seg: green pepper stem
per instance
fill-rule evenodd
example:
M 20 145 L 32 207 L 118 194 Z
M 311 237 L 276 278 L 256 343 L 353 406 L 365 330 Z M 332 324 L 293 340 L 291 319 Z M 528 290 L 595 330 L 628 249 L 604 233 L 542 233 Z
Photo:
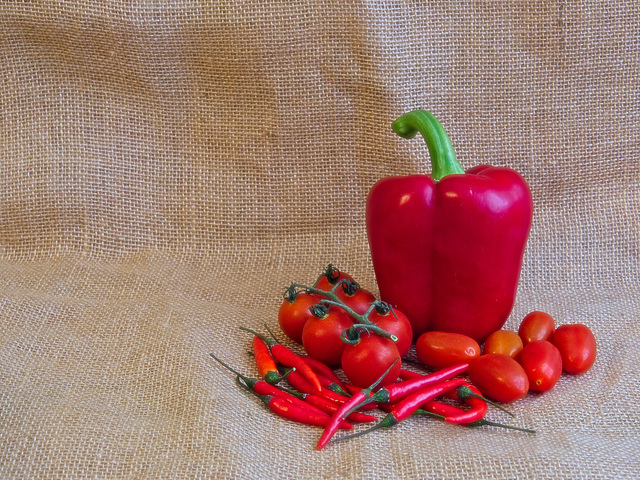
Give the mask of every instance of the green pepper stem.
M 399 423 L 397 419 L 392 413 L 388 413 L 381 421 L 365 430 L 348 435 L 332 438 L 330 442 L 338 442 L 362 436 L 370 433 L 376 430 L 383 428 L 390 428 Z
M 515 414 L 511 412 L 497 403 L 492 401 L 481 395 L 479 395 L 472 391 L 469 387 L 463 385 L 458 388 L 456 392 L 459 399 L 463 400 L 470 397 L 474 397 L 486 402 L 511 416 L 515 418 Z
M 434 115 L 426 111 L 420 110 L 415 110 L 402 115 L 392 123 L 392 128 L 396 134 L 408 139 L 412 138 L 419 132 L 425 141 L 429 151 L 432 165 L 432 172 L 431 176 L 436 182 L 450 174 L 457 174 L 464 173 L 464 171 L 458 162 L 455 155 L 454 149 L 446 132 Z
M 223 361 L 214 354 L 210 353 L 209 355 L 221 365 L 228 370 L 244 381 L 245 385 L 252 387 L 257 383 L 257 379 L 252 379 L 242 374 Z
M 499 423 L 484 419 L 482 419 L 475 422 L 468 424 L 469 427 L 479 427 L 485 425 L 518 431 L 526 433 L 535 434 L 536 430 L 525 428 L 504 424 Z

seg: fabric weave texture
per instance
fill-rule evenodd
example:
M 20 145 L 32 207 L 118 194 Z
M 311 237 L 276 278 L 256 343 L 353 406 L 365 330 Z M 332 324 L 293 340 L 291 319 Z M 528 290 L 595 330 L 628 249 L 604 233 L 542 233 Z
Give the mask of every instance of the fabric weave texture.
M 634 2 L 496 1 L 302 1 L 22 1 L 0 2 L 0 316 L 0 478 L 364 478 L 619 479 L 640 477 L 640 325 L 640 25 L 640 7 Z M 389 126 L 397 116 L 416 108 L 432 111 L 446 128 L 463 168 L 485 163 L 516 168 L 532 187 L 535 209 L 515 306 L 505 328 L 514 329 L 529 310 L 546 310 L 560 323 L 585 323 L 595 332 L 599 350 L 595 366 L 583 376 L 563 376 L 552 392 L 528 396 L 510 406 L 518 425 L 537 429 L 535 436 L 492 428 L 470 429 L 423 418 L 315 452 L 320 430 L 281 420 L 235 386 L 233 377 L 207 355 L 211 351 L 247 374 L 256 375 L 248 335 L 237 327 L 276 328 L 283 289 L 293 281 L 311 284 L 329 262 L 352 274 L 363 286 L 377 293 L 363 215 L 368 191 L 380 177 L 431 172 L 424 142 L 396 137 Z M 497 410 L 489 410 L 493 421 L 511 421 Z

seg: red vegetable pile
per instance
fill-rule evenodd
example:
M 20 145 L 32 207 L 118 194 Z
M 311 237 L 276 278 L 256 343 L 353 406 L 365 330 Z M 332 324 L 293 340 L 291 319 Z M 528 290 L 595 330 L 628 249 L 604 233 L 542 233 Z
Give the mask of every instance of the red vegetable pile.
M 541 392 L 550 390 L 557 382 L 563 369 L 569 373 L 581 373 L 589 369 L 595 360 L 595 341 L 589 329 L 583 325 L 563 325 L 556 329 L 552 318 L 544 312 L 533 312 L 524 318 L 518 333 L 500 329 L 488 336 L 483 349 L 474 339 L 462 334 L 436 331 L 424 332 L 415 342 L 415 352 L 418 362 L 403 362 L 411 348 L 413 337 L 411 325 L 403 313 L 362 288 L 351 276 L 330 265 L 312 286 L 294 283 L 287 288 L 278 315 L 279 326 L 289 339 L 302 347 L 288 347 L 278 341 L 266 324 L 267 334 L 240 327 L 251 334 L 258 378 L 252 378 L 238 372 L 215 355 L 210 355 L 236 376 L 240 387 L 256 395 L 276 414 L 299 423 L 324 427 L 316 448 L 321 449 L 330 442 L 354 437 L 381 428 L 388 428 L 415 415 L 429 415 L 449 423 L 476 427 L 483 425 L 497 426 L 532 433 L 533 430 L 494 422 L 487 419 L 488 403 L 504 410 L 497 402 L 509 403 L 523 397 L 530 390 Z M 380 410 L 388 414 L 370 428 L 348 436 L 334 437 L 336 431 L 354 429 L 354 424 L 377 422 Z
M 596 360 L 596 341 L 588 327 L 580 324 L 555 326 L 555 320 L 545 312 L 533 311 L 523 319 L 518 332 L 501 330 L 513 308 L 523 256 L 532 221 L 533 201 L 528 184 L 512 169 L 481 164 L 464 171 L 456 159 L 451 141 L 439 121 L 429 112 L 418 110 L 400 116 L 391 126 L 400 137 L 411 138 L 420 132 L 431 155 L 432 174 L 382 178 L 371 188 L 366 205 L 367 234 L 381 300 L 360 286 L 351 276 L 329 265 L 313 286 L 292 283 L 278 312 L 278 324 L 291 341 L 301 344 L 306 355 L 298 355 L 274 338 L 250 330 L 260 379 L 251 379 L 235 371 L 239 386 L 258 395 L 269 408 L 281 416 L 303 423 L 325 427 L 316 448 L 323 448 L 339 429 L 352 429 L 353 423 L 376 421 L 372 407 L 388 414 L 371 428 L 339 439 L 346 439 L 379 428 L 388 428 L 416 414 L 432 415 L 450 423 L 472 426 L 491 425 L 529 432 L 533 431 L 486 420 L 487 404 L 514 402 L 530 392 L 547 392 L 555 386 L 564 371 L 572 375 L 586 372 Z M 408 370 L 402 362 L 415 340 L 416 359 L 431 371 Z

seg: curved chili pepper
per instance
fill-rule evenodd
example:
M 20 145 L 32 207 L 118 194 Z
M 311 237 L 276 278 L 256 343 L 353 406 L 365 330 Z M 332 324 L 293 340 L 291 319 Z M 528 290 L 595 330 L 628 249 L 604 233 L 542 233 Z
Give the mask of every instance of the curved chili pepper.
M 246 390 L 260 398 L 273 412 L 282 417 L 288 419 L 304 424 L 315 426 L 325 427 L 332 419 L 323 412 L 321 414 L 299 406 L 292 402 L 288 399 L 272 395 L 261 395 L 241 384 L 238 376 L 238 384 Z M 352 425 L 346 422 L 342 422 L 338 428 L 341 429 L 353 429 Z
M 287 378 L 289 382 L 295 389 L 307 394 L 316 394 L 325 398 L 337 404 L 341 404 L 349 400 L 350 397 L 346 397 L 326 388 L 322 387 L 319 393 L 310 382 L 297 371 L 293 370 L 289 374 Z
M 483 419 L 488 410 L 487 402 L 478 397 L 482 396 L 479 390 L 470 384 L 464 384 L 456 390 L 451 393 L 451 398 L 460 399 L 459 391 L 463 391 L 463 387 L 467 388 L 477 395 L 468 395 L 464 397 L 464 402 L 470 406 L 470 410 L 451 416 L 445 416 L 445 421 L 454 424 L 466 424 L 475 422 Z
M 323 363 L 310 357 L 302 357 L 316 374 L 323 386 L 337 393 L 347 396 L 348 395 L 344 384 L 340 378 L 336 375 L 332 369 Z M 330 382 L 327 384 L 323 384 L 323 377 Z
M 240 329 L 247 331 L 262 339 L 267 344 L 274 359 L 283 365 L 294 368 L 298 371 L 311 382 L 317 392 L 321 392 L 321 385 L 317 376 L 310 366 L 305 362 L 303 358 L 299 356 L 285 346 L 254 331 L 244 327 L 240 327 Z
M 475 396 L 479 399 L 494 406 L 513 417 L 516 416 L 515 415 L 500 405 L 488 399 L 480 394 L 478 389 L 469 384 L 466 384 L 457 389 L 456 395 L 460 394 L 460 397 L 456 396 L 452 398 L 463 400 Z M 400 370 L 399 377 L 404 380 L 423 378 L 425 375 L 405 370 Z
M 445 420 L 449 417 L 456 417 L 460 418 L 468 413 L 466 411 L 451 405 L 439 402 L 435 400 L 429 400 L 421 405 L 420 409 L 416 410 L 415 414 L 436 416 Z M 536 433 L 536 430 L 509 425 L 491 421 L 485 418 L 482 418 L 466 423 L 449 422 L 455 423 L 469 427 L 492 426 L 501 428 L 514 430 L 526 433 Z M 451 391 L 445 394 L 445 395 L 457 398 L 457 392 L 461 387 L 455 391 Z M 475 401 L 482 402 L 481 398 L 469 397 L 474 399 Z
M 393 410 L 389 413 L 377 424 L 366 430 L 350 435 L 334 439 L 333 441 L 342 441 L 350 438 L 354 438 L 368 433 L 381 428 L 389 428 L 401 422 L 416 412 L 422 404 L 452 389 L 456 388 L 465 382 L 465 379 L 461 378 L 442 382 L 419 390 L 413 393 L 397 403 Z
M 330 423 L 325 428 L 316 446 L 317 451 L 318 450 L 322 449 L 330 440 L 337 430 L 337 426 L 351 413 L 357 409 L 357 404 L 370 396 L 372 392 L 391 370 L 399 360 L 398 358 L 371 386 L 356 393 L 347 401 L 332 415 Z
M 273 384 L 277 383 L 279 381 L 280 377 L 275 361 L 269 352 L 269 350 L 266 344 L 261 338 L 254 336 L 252 343 L 257 367 L 260 376 L 264 378 L 266 382 Z
M 445 420 L 449 423 L 466 425 L 471 427 L 488 426 L 492 426 L 519 431 L 527 433 L 536 433 L 536 430 L 508 425 L 488 420 L 484 417 L 488 409 L 486 399 L 479 390 L 475 386 L 468 384 L 464 384 L 454 391 L 447 393 L 452 398 L 461 399 L 472 408 L 468 411 L 456 414 L 451 411 L 445 416 Z M 428 409 L 429 406 L 422 407 Z M 506 412 L 513 416 L 510 412 Z
M 340 405 L 324 397 L 314 394 L 300 393 L 300 399 L 307 403 L 316 407 L 328 414 L 331 415 L 335 414 L 340 407 Z M 353 412 L 344 419 L 354 422 L 361 423 L 368 423 L 377 420 L 377 417 L 359 412 Z
M 466 411 L 457 407 L 444 403 L 439 402 L 435 400 L 429 400 L 421 405 L 419 410 L 423 410 L 427 413 L 441 417 L 444 419 L 448 417 L 453 417 L 465 414 Z M 418 410 L 417 413 L 421 413 Z
M 468 364 L 461 364 L 452 366 L 427 375 L 423 375 L 419 377 L 401 382 L 385 386 L 372 395 L 367 398 L 362 400 L 355 408 L 360 408 L 365 404 L 371 402 L 376 402 L 380 404 L 396 402 L 425 387 L 439 383 L 452 378 L 464 372 L 468 368 Z
M 224 362 L 212 353 L 209 355 L 224 367 L 236 375 L 237 378 L 241 379 L 244 384 L 258 394 L 263 395 L 270 395 L 283 398 L 288 400 L 302 408 L 306 408 L 309 410 L 319 414 L 325 414 L 329 417 L 328 412 L 326 412 L 316 406 L 309 404 L 289 393 L 263 380 L 248 377 L 240 373 Z

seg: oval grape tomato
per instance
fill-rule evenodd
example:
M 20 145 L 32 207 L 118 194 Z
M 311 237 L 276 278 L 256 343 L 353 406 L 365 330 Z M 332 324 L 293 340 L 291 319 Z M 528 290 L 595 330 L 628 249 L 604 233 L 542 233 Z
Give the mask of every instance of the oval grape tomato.
M 471 383 L 477 387 L 489 399 L 506 403 L 515 401 L 525 396 L 529 389 L 529 384 L 528 377 L 522 366 L 515 360 L 507 355 L 499 354 L 487 354 L 479 357 L 471 361 L 467 372 Z
M 521 353 L 519 361 L 528 376 L 530 390 L 541 392 L 545 392 L 551 390 L 556 384 L 562 373 L 562 359 L 559 351 L 551 342 L 544 340 L 537 340 L 526 345 Z
M 555 329 L 555 322 L 551 315 L 547 313 L 539 311 L 533 311 L 526 315 L 522 321 L 519 328 L 518 333 L 522 340 L 524 346 L 533 341 L 540 340 L 549 340 Z
M 559 326 L 552 336 L 551 341 L 558 349 L 562 358 L 562 365 L 565 372 L 572 374 L 578 374 L 583 373 L 589 370 L 595 362 L 597 349 L 595 337 L 591 331 L 587 326 L 580 324 L 572 324 Z
M 505 330 L 499 330 L 492 333 L 485 342 L 483 353 L 485 354 L 494 353 L 507 355 L 515 359 L 517 359 L 523 349 L 523 343 L 520 337 L 516 332 Z
M 479 344 L 472 338 L 462 334 L 438 331 L 432 331 L 421 334 L 416 343 L 416 352 L 419 360 L 424 364 L 435 369 L 439 369 L 463 363 L 468 363 L 473 359 L 479 357 L 481 352 Z

